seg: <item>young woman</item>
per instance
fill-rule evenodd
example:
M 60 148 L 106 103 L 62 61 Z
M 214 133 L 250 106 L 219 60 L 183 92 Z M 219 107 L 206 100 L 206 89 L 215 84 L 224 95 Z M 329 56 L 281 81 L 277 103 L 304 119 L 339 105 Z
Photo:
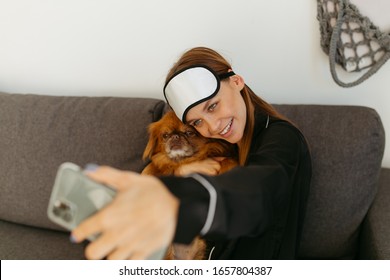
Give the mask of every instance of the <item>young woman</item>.
M 311 178 L 311 159 L 307 144 L 301 132 L 252 91 L 221 55 L 210 49 L 201 47 L 189 50 L 175 63 L 168 75 L 164 89 L 164 95 L 168 103 L 182 121 L 194 126 L 204 137 L 223 139 L 238 146 L 240 166 L 222 175 L 213 176 L 219 169 L 218 161 L 211 159 L 199 164 L 186 165 L 179 173 L 184 176 L 158 178 L 121 171 L 106 167 L 99 167 L 87 173 L 91 178 L 117 188 L 118 194 L 110 205 L 83 223 L 72 232 L 72 239 L 78 243 L 93 234 L 101 233 L 100 237 L 86 248 L 86 257 L 93 259 L 107 258 L 118 259 L 141 259 L 172 242 L 188 244 L 199 234 L 207 240 L 209 259 L 293 259 L 297 256 Z

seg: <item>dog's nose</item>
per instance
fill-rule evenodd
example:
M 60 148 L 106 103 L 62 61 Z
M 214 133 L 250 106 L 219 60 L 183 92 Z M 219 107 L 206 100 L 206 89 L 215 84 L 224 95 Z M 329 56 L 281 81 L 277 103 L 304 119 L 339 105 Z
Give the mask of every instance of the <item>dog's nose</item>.
M 171 138 L 174 140 L 177 140 L 181 137 L 177 134 L 172 134 Z

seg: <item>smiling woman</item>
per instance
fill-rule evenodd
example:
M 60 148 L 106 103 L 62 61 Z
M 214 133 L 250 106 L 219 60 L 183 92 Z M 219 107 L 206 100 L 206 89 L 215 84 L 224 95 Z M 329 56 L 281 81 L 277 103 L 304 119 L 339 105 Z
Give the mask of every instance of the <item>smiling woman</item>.
M 179 61 L 177 61 L 168 74 L 164 88 L 164 95 L 168 103 L 176 113 L 179 118 L 195 127 L 205 137 L 221 138 L 233 143 L 237 143 L 240 149 L 239 158 L 240 163 L 244 164 L 249 151 L 254 125 L 254 115 L 255 107 L 261 108 L 262 111 L 267 114 L 267 124 L 270 116 L 282 120 L 286 119 L 273 108 L 273 107 L 258 96 L 246 85 L 243 77 L 234 73 L 230 64 L 227 60 L 218 53 L 211 49 L 202 47 L 194 48 L 183 54 Z M 224 115 L 224 120 L 213 120 L 218 111 Z M 206 121 L 206 126 L 201 125 Z M 176 84 L 176 80 L 181 81 Z M 222 105 L 218 103 L 222 101 Z M 234 134 L 232 128 L 234 128 Z

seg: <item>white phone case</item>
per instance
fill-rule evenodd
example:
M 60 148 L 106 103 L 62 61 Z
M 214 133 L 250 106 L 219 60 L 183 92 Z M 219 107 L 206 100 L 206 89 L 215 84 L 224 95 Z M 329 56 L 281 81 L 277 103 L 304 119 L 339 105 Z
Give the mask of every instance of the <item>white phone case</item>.
M 115 195 L 115 191 L 112 189 L 96 182 L 84 175 L 80 167 L 72 163 L 66 162 L 59 167 L 53 188 L 48 208 L 48 217 L 54 222 L 69 230 L 72 230 L 85 219 L 89 217 L 97 211 L 102 208 L 112 200 Z M 90 240 L 95 239 L 92 236 Z

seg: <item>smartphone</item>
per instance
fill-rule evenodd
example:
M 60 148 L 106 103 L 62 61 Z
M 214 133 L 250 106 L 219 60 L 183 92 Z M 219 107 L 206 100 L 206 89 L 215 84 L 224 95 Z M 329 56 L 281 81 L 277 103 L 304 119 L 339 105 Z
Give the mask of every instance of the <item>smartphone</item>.
M 105 185 L 96 182 L 84 174 L 82 169 L 78 165 L 68 162 L 64 162 L 58 169 L 48 206 L 47 213 L 50 220 L 59 225 L 71 231 L 76 227 L 84 220 L 112 201 L 116 194 L 115 190 Z M 157 260 L 164 258 L 166 251 L 166 247 L 150 255 L 149 259 Z M 87 238 L 92 241 L 98 237 L 98 235 L 94 235 Z
M 107 204 L 112 201 L 116 193 L 113 189 L 98 183 L 86 176 L 78 165 L 67 162 L 60 165 L 56 177 L 49 202 L 49 204 L 47 213 L 50 220 L 71 231 L 76 227 L 84 220 L 92 215 Z M 89 240 L 94 240 L 97 236 L 90 236 Z

